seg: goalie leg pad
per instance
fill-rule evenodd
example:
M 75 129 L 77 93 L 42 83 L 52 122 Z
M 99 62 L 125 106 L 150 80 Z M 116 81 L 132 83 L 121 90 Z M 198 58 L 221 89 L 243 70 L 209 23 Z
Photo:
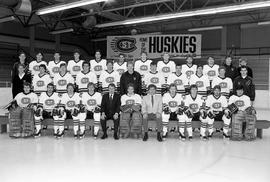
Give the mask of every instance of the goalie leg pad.
M 231 136 L 231 140 L 238 140 L 238 141 L 243 139 L 242 129 L 243 127 L 243 122 L 245 121 L 245 117 L 243 113 L 241 112 L 237 112 L 239 113 L 233 114 L 232 119 L 232 123 Z
M 25 137 L 29 137 L 33 135 L 35 130 L 34 123 L 34 111 L 32 109 L 28 108 L 23 108 L 22 111 L 22 128 L 23 136 Z
M 245 138 L 248 140 L 254 140 L 256 138 L 255 133 L 256 117 L 255 115 L 246 114 L 245 116 L 246 124 L 246 128 L 244 132 Z
M 140 112 L 133 112 L 132 114 L 131 127 L 131 131 L 132 133 L 141 134 L 142 132 L 142 116 Z
M 21 131 L 21 108 L 17 107 L 17 108 L 10 110 L 9 119 L 9 136 L 11 137 L 15 137 L 19 135 L 20 135 Z
M 129 134 L 130 132 L 130 121 L 131 117 L 130 113 L 128 113 L 122 112 L 120 116 L 120 133 L 123 134 Z

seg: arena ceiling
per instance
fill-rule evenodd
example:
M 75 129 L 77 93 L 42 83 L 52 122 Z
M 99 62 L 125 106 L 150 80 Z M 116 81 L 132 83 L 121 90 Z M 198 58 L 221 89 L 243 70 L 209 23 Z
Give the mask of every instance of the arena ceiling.
M 109 0 L 108 2 L 85 6 L 45 15 L 38 16 L 35 12 L 41 8 L 47 7 L 63 3 L 68 3 L 76 0 L 31 0 L 32 10 L 29 16 L 17 15 L 15 11 L 6 12 L 1 14 L 2 17 L 14 14 L 17 20 L 21 22 L 25 26 L 44 26 L 51 31 L 68 28 L 73 28 L 75 34 L 89 34 L 93 38 L 101 38 L 107 35 L 118 34 L 130 34 L 130 30 L 135 29 L 139 31 L 137 33 L 164 32 L 176 29 L 181 29 L 193 27 L 200 27 L 217 25 L 222 24 L 245 23 L 270 20 L 270 9 L 257 10 L 234 13 L 218 15 L 204 16 L 197 16 L 186 18 L 182 18 L 158 22 L 152 22 L 143 24 L 135 25 L 116 26 L 112 27 L 98 28 L 97 25 L 118 21 L 126 20 L 134 18 L 159 15 L 212 7 L 217 7 L 227 5 L 239 4 L 249 2 L 256 2 L 256 0 Z M 9 2 L 9 5 L 21 0 L 0 0 L 0 7 L 8 7 L 8 5 L 4 6 L 2 4 Z

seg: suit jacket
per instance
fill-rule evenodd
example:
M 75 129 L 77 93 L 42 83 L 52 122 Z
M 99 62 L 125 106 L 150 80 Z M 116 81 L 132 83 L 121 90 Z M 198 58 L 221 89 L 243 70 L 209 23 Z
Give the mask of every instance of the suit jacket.
M 149 113 L 155 113 L 153 114 L 160 113 L 161 115 L 162 111 L 162 96 L 160 95 L 155 94 L 154 97 L 154 104 L 152 107 L 151 95 L 147 94 L 149 95 L 144 96 L 142 102 L 142 111 L 143 115 L 145 113 L 151 114 Z
M 115 113 L 120 113 L 120 106 L 121 104 L 120 95 L 116 93 L 114 93 L 112 102 L 110 103 L 109 97 L 109 93 L 107 93 L 103 95 L 101 105 L 101 113 L 104 112 L 107 118 L 108 119 L 112 118 Z

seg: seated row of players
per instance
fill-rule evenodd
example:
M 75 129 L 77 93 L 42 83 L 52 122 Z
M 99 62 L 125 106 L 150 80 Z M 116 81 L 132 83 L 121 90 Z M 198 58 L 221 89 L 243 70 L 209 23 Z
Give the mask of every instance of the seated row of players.
M 200 136 L 205 140 L 212 137 L 213 131 L 213 124 L 215 120 L 220 120 L 224 121 L 223 134 L 225 138 L 229 138 L 228 131 L 231 119 L 231 114 L 228 108 L 228 104 L 235 103 L 239 110 L 243 111 L 250 106 L 250 98 L 243 94 L 243 87 L 237 87 L 237 95 L 230 96 L 229 103 L 225 97 L 221 95 L 221 90 L 220 86 L 215 86 L 213 90 L 213 94 L 204 101 L 198 93 L 198 88 L 195 84 L 190 86 L 190 94 L 184 97 L 177 92 L 177 86 L 171 83 L 169 87 L 169 92 L 164 94 L 162 98 L 162 102 L 158 101 L 160 95 L 153 100 L 153 102 L 159 102 L 163 104 L 162 109 L 154 113 L 147 113 L 145 105 L 147 96 L 142 97 L 134 93 L 134 85 L 130 84 L 127 87 L 127 93 L 121 96 L 121 102 L 116 103 L 115 107 L 121 107 L 121 111 L 112 119 L 118 120 L 120 114 L 120 134 L 128 138 L 130 134 L 139 135 L 142 131 L 142 120 L 144 123 L 144 135 L 143 140 L 146 141 L 148 137 L 147 130 L 148 127 L 146 123 L 148 119 L 148 114 L 155 114 L 157 118 L 161 118 L 156 120 L 159 129 L 157 137 L 158 141 L 162 141 L 161 134 L 164 141 L 168 132 L 168 124 L 171 119 L 179 121 L 179 129 L 180 139 L 185 140 L 186 137 L 184 133 L 186 127 L 189 139 L 192 139 L 192 128 L 191 123 L 193 119 L 201 122 Z M 35 112 L 35 131 L 32 131 L 37 138 L 41 133 L 41 120 L 48 118 L 53 118 L 54 122 L 54 134 L 56 138 L 61 138 L 64 134 L 64 123 L 66 119 L 73 119 L 73 129 L 75 138 L 83 138 L 85 134 L 85 119 L 94 119 L 94 137 L 97 138 L 100 121 L 106 122 L 106 117 L 102 105 L 106 105 L 100 93 L 95 92 L 95 84 L 91 82 L 87 84 L 87 91 L 80 96 L 79 93 L 74 92 L 75 88 L 73 84 L 69 83 L 66 88 L 67 92 L 60 97 L 54 91 L 54 85 L 50 83 L 47 86 L 47 91 L 38 96 L 30 91 L 30 84 L 24 84 L 24 92 L 17 95 L 14 99 L 20 108 L 24 108 L 31 104 L 37 104 L 31 106 Z M 14 132 L 11 125 L 11 136 L 16 137 L 25 136 L 25 131 L 17 128 Z M 156 86 L 152 84 L 149 87 L 149 95 L 156 95 Z M 109 84 L 110 94 L 115 92 L 115 84 Z M 115 122 L 115 129 L 114 138 L 118 139 L 118 127 Z M 106 139 L 106 126 L 101 122 L 104 134 L 103 139 Z M 162 132 L 160 123 L 162 120 Z M 27 136 L 30 136 L 29 130 Z

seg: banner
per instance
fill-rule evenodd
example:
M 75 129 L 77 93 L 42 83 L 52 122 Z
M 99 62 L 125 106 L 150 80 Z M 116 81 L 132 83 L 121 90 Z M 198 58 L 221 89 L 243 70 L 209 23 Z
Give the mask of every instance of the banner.
M 183 58 L 187 56 L 187 55 L 191 55 L 195 58 L 201 58 L 201 34 L 181 34 L 177 35 L 146 35 L 124 36 L 107 36 L 107 59 L 118 59 L 119 54 L 124 54 L 127 59 L 136 59 L 140 58 L 141 52 L 146 52 L 149 58 L 153 59 L 161 57 L 164 52 L 168 52 L 171 58 Z

